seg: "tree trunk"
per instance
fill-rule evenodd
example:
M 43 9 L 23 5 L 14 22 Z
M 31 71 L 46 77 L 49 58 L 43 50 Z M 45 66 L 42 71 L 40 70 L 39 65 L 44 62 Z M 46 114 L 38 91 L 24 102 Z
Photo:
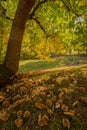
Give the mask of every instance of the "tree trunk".
M 2 84 L 7 83 L 11 76 L 15 74 L 16 74 L 16 73 L 18 70 L 20 55 L 21 49 L 21 45 L 22 41 L 25 28 L 26 21 L 29 14 L 29 13 L 34 5 L 35 4 L 35 0 L 19 0 L 19 2 L 16 13 L 14 19 L 11 31 L 9 40 L 7 50 L 5 59 L 3 64 L 1 65 L 0 66 L 0 83 Z

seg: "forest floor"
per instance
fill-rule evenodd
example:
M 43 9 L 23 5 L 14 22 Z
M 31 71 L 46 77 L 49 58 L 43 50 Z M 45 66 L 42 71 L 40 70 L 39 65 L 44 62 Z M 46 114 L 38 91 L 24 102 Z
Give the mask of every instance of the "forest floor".
M 87 65 L 83 66 L 78 66 L 62 67 L 58 69 L 43 70 L 37 71 L 26 72 L 18 73 L 14 78 L 13 76 L 13 81 L 14 81 L 12 85 L 7 85 L 6 88 L 0 90 L 0 130 L 87 130 Z

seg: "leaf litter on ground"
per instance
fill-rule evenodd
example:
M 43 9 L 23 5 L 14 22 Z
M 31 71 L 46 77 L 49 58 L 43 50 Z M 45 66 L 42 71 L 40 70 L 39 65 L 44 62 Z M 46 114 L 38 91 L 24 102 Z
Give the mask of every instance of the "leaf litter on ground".
M 87 69 L 85 69 L 85 74 L 82 69 L 69 69 L 67 70 L 62 70 L 54 72 L 53 71 L 40 73 L 40 72 L 31 73 L 25 72 L 27 73 L 20 73 L 16 75 L 13 79 L 14 80 L 12 85 L 7 85 L 6 88 L 0 90 L 0 130 L 29 130 L 29 129 L 36 130 L 63 130 L 67 129 L 72 130 L 87 130 Z

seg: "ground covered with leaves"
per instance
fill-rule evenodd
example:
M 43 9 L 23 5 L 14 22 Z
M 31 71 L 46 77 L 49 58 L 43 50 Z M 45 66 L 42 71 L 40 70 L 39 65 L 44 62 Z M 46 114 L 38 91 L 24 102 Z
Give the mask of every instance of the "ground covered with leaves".
M 0 90 L 0 130 L 87 130 L 87 68 L 85 67 L 84 67 L 80 69 L 74 68 L 63 69 L 56 71 L 50 71 L 36 72 L 28 73 L 30 72 L 16 74 L 18 75 L 13 78 L 14 79 L 14 83 L 10 86 L 11 85 L 7 85 L 6 88 Z

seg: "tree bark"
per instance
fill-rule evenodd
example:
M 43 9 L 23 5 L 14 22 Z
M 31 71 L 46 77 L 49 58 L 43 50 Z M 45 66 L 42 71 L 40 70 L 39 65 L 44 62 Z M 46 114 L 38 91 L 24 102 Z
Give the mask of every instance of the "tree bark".
M 7 83 L 11 76 L 15 74 L 16 74 L 16 73 L 18 70 L 20 55 L 21 49 L 21 45 L 22 41 L 25 28 L 25 25 L 29 14 L 35 3 L 35 0 L 19 0 L 19 2 L 15 16 L 13 22 L 11 31 L 9 40 L 7 48 L 6 56 L 3 64 L 1 65 L 0 66 L 0 83 L 2 84 L 6 82 Z

